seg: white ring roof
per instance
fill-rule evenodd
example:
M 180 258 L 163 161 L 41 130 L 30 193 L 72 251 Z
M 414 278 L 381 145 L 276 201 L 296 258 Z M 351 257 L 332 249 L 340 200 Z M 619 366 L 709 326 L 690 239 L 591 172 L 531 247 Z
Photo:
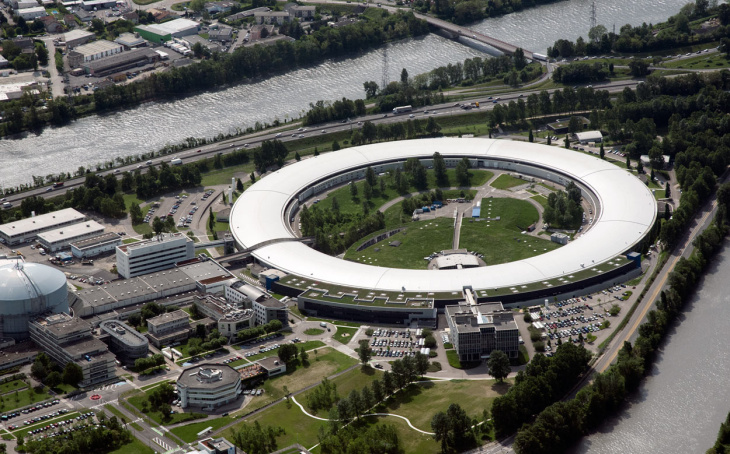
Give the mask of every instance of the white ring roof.
M 511 160 L 525 164 L 551 168 L 581 183 L 595 193 L 601 208 L 592 227 L 587 233 L 559 249 L 523 260 L 485 267 L 456 270 L 412 270 L 370 266 L 325 255 L 299 242 L 287 241 L 260 247 L 252 253 L 257 259 L 285 272 L 321 282 L 347 287 L 387 291 L 462 291 L 464 285 L 479 289 L 508 287 L 543 281 L 582 270 L 605 262 L 627 251 L 641 240 L 651 229 L 657 213 L 656 201 L 645 184 L 625 170 L 596 157 L 556 147 L 507 140 L 442 138 L 389 142 L 351 148 L 314 157 L 283 168 L 261 179 L 242 194 L 235 203 L 230 216 L 231 230 L 239 245 L 248 248 L 270 240 L 295 237 L 288 227 L 285 210 L 288 203 L 299 193 L 323 178 L 333 176 L 353 169 L 395 159 L 430 158 L 436 150 L 446 158 L 467 156 L 474 158 Z

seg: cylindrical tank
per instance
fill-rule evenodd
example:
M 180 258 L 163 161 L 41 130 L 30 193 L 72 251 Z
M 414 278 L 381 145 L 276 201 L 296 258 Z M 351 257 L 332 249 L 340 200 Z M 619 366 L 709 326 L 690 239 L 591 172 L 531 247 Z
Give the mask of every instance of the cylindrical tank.
M 56 269 L 46 265 L 14 259 L 15 260 L 0 260 L 0 330 L 0 337 L 11 337 L 17 339 L 23 339 L 28 337 L 28 322 L 39 315 L 46 313 L 69 313 L 67 281 L 64 273 Z

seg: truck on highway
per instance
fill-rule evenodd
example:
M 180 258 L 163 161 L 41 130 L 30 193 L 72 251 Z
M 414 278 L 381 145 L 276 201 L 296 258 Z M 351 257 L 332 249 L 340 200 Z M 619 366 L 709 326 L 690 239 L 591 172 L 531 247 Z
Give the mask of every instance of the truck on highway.
M 533 53 L 533 59 L 541 61 L 547 61 L 548 59 L 549 58 L 545 55 L 537 53 Z
M 412 111 L 412 106 L 410 105 L 405 106 L 395 107 L 393 110 L 393 114 L 398 114 Z
M 53 188 L 57 188 L 62 187 L 64 186 L 64 182 L 57 182 L 53 184 Z
M 174 158 L 170 161 L 171 165 L 182 165 L 182 160 L 183 159 L 175 157 L 177 158 Z

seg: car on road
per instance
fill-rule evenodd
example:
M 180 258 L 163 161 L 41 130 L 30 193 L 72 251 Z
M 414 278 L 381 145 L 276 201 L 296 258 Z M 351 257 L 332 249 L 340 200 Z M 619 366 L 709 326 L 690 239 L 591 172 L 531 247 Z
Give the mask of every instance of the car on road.
M 282 133 L 277 133 L 275 137 L 281 137 Z
M 199 153 L 203 150 L 199 149 L 198 148 L 197 153 Z
M 45 192 L 49 192 L 54 190 L 53 189 L 52 187 L 47 187 L 49 188 L 46 188 Z

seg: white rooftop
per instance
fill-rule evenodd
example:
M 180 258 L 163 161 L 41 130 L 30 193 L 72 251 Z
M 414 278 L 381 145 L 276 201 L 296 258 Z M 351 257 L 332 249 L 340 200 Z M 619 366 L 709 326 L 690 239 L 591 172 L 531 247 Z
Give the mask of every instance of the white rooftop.
M 84 222 L 65 226 L 39 234 L 38 238 L 50 244 L 66 239 L 68 240 L 72 240 L 79 236 L 85 235 L 91 233 L 104 232 L 105 227 L 93 220 L 89 220 Z
M 287 166 L 262 178 L 242 194 L 234 205 L 230 218 L 232 233 L 239 244 L 246 248 L 274 239 L 296 237 L 285 221 L 285 207 L 298 194 L 319 180 L 353 169 L 385 161 L 415 157 L 430 159 L 436 150 L 445 158 L 471 157 L 521 163 L 558 170 L 561 174 L 582 184 L 594 193 L 600 208 L 592 228 L 569 244 L 554 251 L 526 259 L 498 265 L 458 270 L 410 270 L 370 266 L 325 255 L 299 242 L 281 242 L 259 248 L 252 254 L 262 262 L 286 272 L 322 282 L 349 287 L 389 291 L 461 291 L 465 285 L 478 289 L 508 287 L 555 278 L 603 263 L 629 250 L 641 240 L 653 225 L 657 211 L 655 199 L 645 184 L 628 172 L 599 158 L 565 149 L 538 144 L 504 140 L 442 138 L 392 142 L 362 146 L 325 154 Z
M 191 20 L 182 18 L 178 18 L 170 21 L 159 24 L 153 24 L 148 27 L 156 32 L 160 31 L 160 34 L 173 34 L 190 28 L 199 26 L 198 22 Z
M 120 44 L 105 40 L 98 40 L 85 44 L 75 47 L 72 51 L 80 53 L 83 55 L 92 55 L 103 52 L 120 48 L 122 46 Z
M 93 36 L 94 34 L 85 30 L 78 29 L 74 29 L 64 34 L 64 41 L 66 42 L 77 39 Z
M 16 235 L 34 231 L 40 228 L 48 229 L 63 223 L 70 222 L 75 220 L 80 221 L 84 220 L 85 216 L 72 208 L 68 208 L 62 210 L 40 215 L 6 224 L 0 225 L 0 234 L 11 235 Z
M 584 132 L 580 132 L 576 133 L 576 136 L 579 141 L 588 141 L 596 139 L 602 139 L 602 133 L 599 131 L 586 131 Z

